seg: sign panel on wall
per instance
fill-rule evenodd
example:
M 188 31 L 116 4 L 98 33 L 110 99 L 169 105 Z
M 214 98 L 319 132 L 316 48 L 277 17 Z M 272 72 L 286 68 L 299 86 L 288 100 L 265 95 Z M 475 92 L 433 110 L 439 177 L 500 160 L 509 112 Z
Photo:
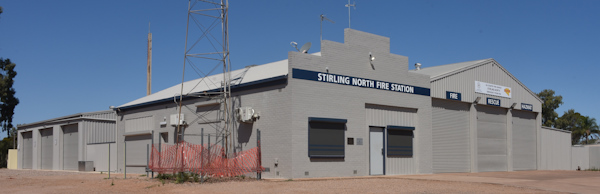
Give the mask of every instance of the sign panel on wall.
M 456 92 L 446 91 L 446 99 L 455 100 L 456 100 L 460 101 L 461 99 L 461 93 Z
M 503 86 L 487 83 L 485 82 L 475 81 L 475 92 L 478 93 L 486 94 L 496 96 L 508 98 L 512 98 L 512 91 L 510 87 Z
M 488 105 L 497 106 L 501 106 L 501 100 L 499 99 L 491 98 L 487 98 L 486 100 L 486 104 Z
M 524 110 L 533 111 L 533 105 L 524 103 L 521 103 L 521 110 Z
M 300 69 L 293 68 L 292 70 L 293 78 L 314 81 L 330 83 L 350 86 L 368 88 L 397 92 L 404 93 L 422 95 L 426 96 L 430 96 L 430 89 L 428 88 L 396 83 L 365 78 L 355 77 L 343 75 L 333 74 Z

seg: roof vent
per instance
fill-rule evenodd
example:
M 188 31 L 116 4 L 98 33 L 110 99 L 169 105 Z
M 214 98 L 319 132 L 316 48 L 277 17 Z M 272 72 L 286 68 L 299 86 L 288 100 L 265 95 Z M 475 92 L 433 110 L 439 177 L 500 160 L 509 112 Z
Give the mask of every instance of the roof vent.
M 420 70 L 421 68 L 421 64 L 419 63 L 415 63 L 415 65 L 414 65 L 416 69 L 416 70 Z

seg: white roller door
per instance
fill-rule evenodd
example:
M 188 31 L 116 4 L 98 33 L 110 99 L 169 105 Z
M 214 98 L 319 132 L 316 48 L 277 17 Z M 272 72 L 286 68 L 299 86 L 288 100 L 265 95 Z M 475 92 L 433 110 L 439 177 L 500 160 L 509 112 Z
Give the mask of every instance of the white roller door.
M 477 136 L 478 170 L 479 172 L 494 171 L 507 171 L 507 137 L 506 114 L 506 109 L 482 105 L 477 105 Z
M 47 169 L 51 170 L 53 167 L 53 133 L 52 128 L 48 129 L 44 129 L 40 130 L 41 140 L 40 144 L 41 150 L 41 169 Z
M 432 102 L 433 107 L 432 120 L 433 118 L 432 130 L 433 138 L 433 172 L 436 173 L 461 172 L 470 172 L 470 164 L 469 123 L 469 111 L 470 105 L 462 102 L 446 100 L 434 99 Z
M 512 122 L 512 129 L 513 157 L 513 170 L 537 170 L 537 157 L 536 114 L 532 112 L 527 112 L 523 111 L 513 110 L 512 113 L 513 117 Z
M 63 170 L 78 170 L 78 151 L 79 147 L 78 140 L 78 124 L 63 126 L 63 162 Z
M 32 132 L 24 132 L 23 134 L 22 132 L 23 144 L 23 155 L 22 168 L 25 169 L 32 169 L 33 159 L 33 143 Z
M 147 145 L 151 143 L 151 134 L 144 134 L 146 135 L 141 135 L 129 136 L 125 137 L 126 149 L 126 165 L 128 168 L 128 172 L 139 173 L 143 173 L 144 168 L 147 164 Z

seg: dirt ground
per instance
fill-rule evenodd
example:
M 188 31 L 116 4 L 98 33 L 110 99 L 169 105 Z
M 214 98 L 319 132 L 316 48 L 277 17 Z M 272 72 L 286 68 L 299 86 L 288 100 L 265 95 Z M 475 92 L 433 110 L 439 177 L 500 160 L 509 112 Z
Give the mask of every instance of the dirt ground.
M 205 184 L 193 183 L 176 184 L 172 182 L 163 183 L 156 179 L 151 179 L 139 174 L 134 175 L 128 174 L 128 178 L 124 179 L 123 174 L 111 174 L 111 179 L 108 179 L 108 174 L 55 171 L 27 170 L 16 170 L 0 169 L 0 187 L 3 193 L 187 193 L 191 192 L 198 193 L 557 193 L 552 191 L 516 186 L 512 186 L 496 183 L 468 182 L 449 180 L 440 180 L 428 179 L 424 176 L 393 176 L 346 178 L 330 178 L 286 180 L 235 181 Z

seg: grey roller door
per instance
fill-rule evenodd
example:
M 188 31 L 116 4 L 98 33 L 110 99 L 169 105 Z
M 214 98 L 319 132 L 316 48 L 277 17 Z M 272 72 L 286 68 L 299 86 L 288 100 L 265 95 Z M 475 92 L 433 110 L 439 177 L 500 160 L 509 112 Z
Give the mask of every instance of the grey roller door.
M 506 109 L 481 105 L 477 105 L 477 135 L 478 171 L 482 172 L 491 171 L 507 171 L 507 138 L 506 115 Z
M 145 167 L 147 163 L 147 144 L 151 144 L 151 134 L 141 135 L 129 136 L 125 137 L 126 147 L 126 163 L 127 167 Z M 140 173 L 142 172 L 137 172 Z
M 433 120 L 432 128 L 433 152 L 433 172 L 436 173 L 461 172 L 470 172 L 470 165 L 469 122 L 469 112 L 470 104 L 447 100 L 434 99 L 432 102 L 433 108 L 432 118 Z
M 537 170 L 537 140 L 536 136 L 537 132 L 536 127 L 536 114 L 532 112 L 519 111 L 515 110 L 512 113 L 513 117 L 512 121 L 512 125 L 513 161 L 513 170 Z
M 23 142 L 23 157 L 22 168 L 25 169 L 32 169 L 33 159 L 33 143 L 32 132 L 24 132 L 23 134 L 22 132 Z
M 51 170 L 53 167 L 53 129 L 49 128 L 51 129 L 46 129 L 40 130 L 41 140 L 40 144 L 41 148 L 41 169 L 47 169 Z
M 63 126 L 63 170 L 78 170 L 78 150 L 79 146 L 78 141 L 79 140 L 78 135 L 78 124 Z

